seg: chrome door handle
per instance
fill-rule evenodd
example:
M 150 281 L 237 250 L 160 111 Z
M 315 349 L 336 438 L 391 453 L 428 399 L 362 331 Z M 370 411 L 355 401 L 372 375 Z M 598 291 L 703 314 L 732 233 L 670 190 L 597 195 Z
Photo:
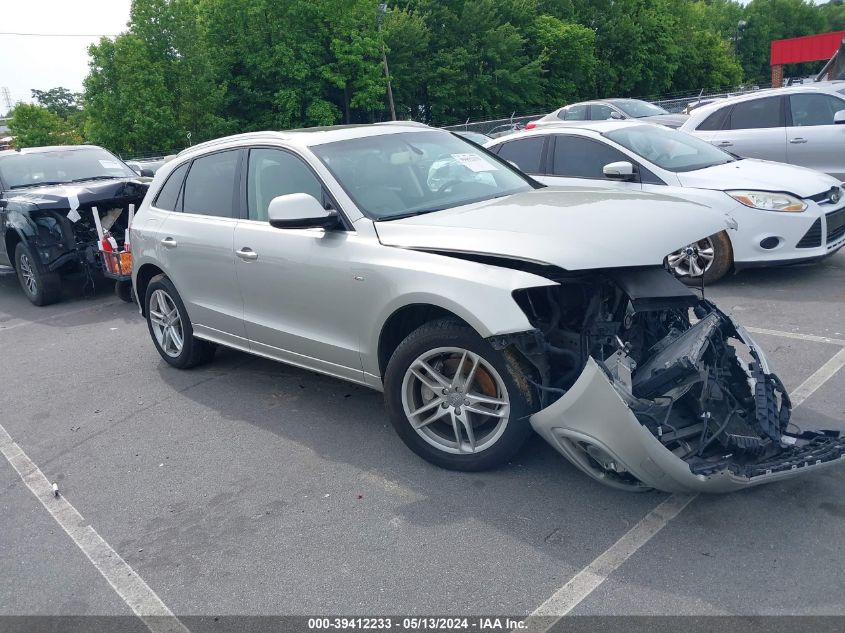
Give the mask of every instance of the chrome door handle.
M 242 249 L 235 252 L 236 255 L 243 260 L 249 261 L 253 261 L 258 259 L 258 254 L 251 249 L 246 247 L 242 248 Z
M 162 238 L 161 243 L 162 245 L 168 248 L 173 248 L 177 246 L 178 244 L 176 240 L 171 237 L 167 237 L 163 239 Z
M 789 143 L 794 144 L 804 144 L 808 141 L 804 138 L 798 137 L 796 138 L 790 139 Z

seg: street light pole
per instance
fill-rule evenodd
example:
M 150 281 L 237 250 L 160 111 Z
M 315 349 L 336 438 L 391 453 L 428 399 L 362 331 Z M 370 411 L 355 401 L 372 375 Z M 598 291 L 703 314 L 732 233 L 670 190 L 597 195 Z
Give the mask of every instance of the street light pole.
M 386 53 L 386 50 L 384 42 L 382 37 L 381 48 L 385 75 L 387 82 L 387 92 L 391 116 L 391 120 L 396 121 L 396 115 L 392 89 L 392 85 Z M 381 34 L 381 27 L 382 19 L 387 10 L 387 3 L 380 3 L 378 6 L 378 30 Z

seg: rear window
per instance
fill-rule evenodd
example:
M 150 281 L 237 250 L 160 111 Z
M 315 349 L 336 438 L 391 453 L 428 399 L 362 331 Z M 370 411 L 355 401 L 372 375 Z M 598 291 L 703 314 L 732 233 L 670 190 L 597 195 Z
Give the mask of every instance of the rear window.
M 783 126 L 781 107 L 782 97 L 769 97 L 736 103 L 731 110 L 729 128 L 733 130 L 770 128 Z
M 188 163 L 185 163 L 174 170 L 168 178 L 155 200 L 154 206 L 162 210 L 175 211 L 184 178 L 187 171 Z
M 518 166 L 523 172 L 531 174 L 538 174 L 540 171 L 543 148 L 545 137 L 537 136 L 507 142 L 503 144 L 498 152 L 498 156 L 504 160 L 510 161 Z
M 723 107 L 710 114 L 696 129 L 700 131 L 710 131 L 723 130 L 725 121 L 727 115 L 730 111 L 731 107 Z

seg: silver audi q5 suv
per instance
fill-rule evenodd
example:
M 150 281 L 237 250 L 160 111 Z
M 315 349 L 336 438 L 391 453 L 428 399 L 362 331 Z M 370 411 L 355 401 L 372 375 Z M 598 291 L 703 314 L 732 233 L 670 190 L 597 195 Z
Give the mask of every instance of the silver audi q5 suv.
M 845 445 L 835 432 L 789 433 L 790 399 L 756 344 L 736 322 L 664 270 L 665 253 L 726 229 L 725 217 L 699 204 L 662 194 L 588 189 L 550 190 L 483 149 L 447 132 L 409 123 L 255 133 L 220 139 L 189 148 L 159 170 L 131 228 L 134 286 L 156 350 L 169 365 L 185 369 L 209 361 L 219 344 L 382 390 L 393 426 L 411 450 L 437 465 L 458 470 L 481 470 L 512 459 L 534 429 L 586 474 L 619 489 L 728 491 L 828 466 L 841 460 Z

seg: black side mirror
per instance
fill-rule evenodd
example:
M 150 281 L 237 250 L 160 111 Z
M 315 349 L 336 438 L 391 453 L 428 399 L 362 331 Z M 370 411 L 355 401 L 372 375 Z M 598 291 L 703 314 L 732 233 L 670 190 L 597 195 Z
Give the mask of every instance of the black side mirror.
M 155 173 L 152 169 L 146 168 L 141 168 L 140 171 L 140 176 L 145 177 L 154 177 Z
M 0 209 L 4 209 L 7 208 L 8 204 L 8 200 L 4 199 L 5 198 L 0 198 Z

